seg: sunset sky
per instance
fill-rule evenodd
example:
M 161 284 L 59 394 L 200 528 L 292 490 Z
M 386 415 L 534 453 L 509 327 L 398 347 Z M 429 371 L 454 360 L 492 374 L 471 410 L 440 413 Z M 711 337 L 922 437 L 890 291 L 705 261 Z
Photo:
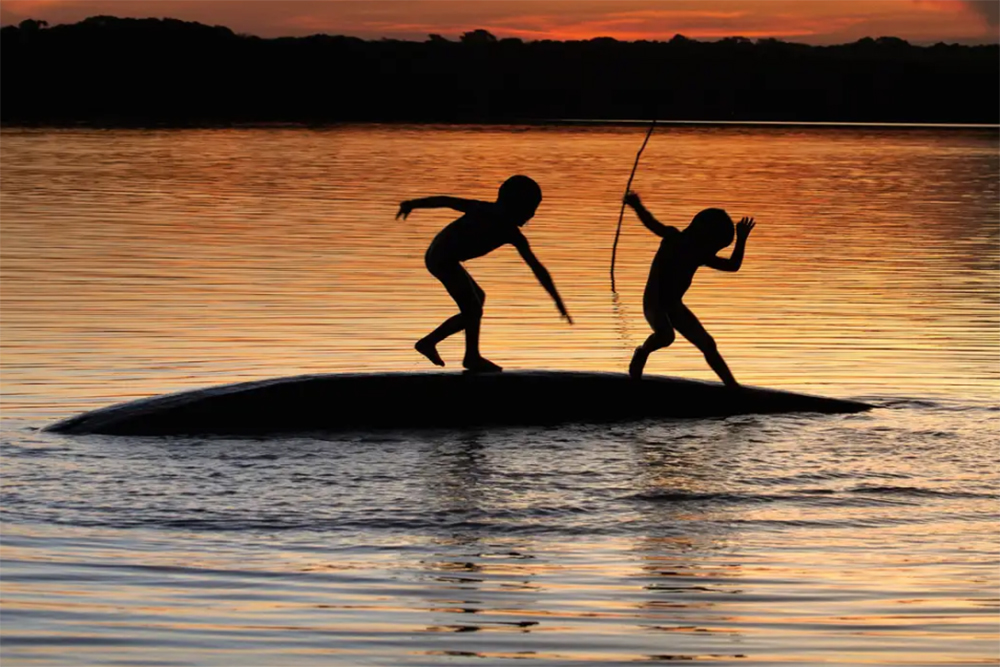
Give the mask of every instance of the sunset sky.
M 470 29 L 483 28 L 500 37 L 569 40 L 604 36 L 627 40 L 666 40 L 677 34 L 707 41 L 729 36 L 764 37 L 814 44 L 845 43 L 864 37 L 896 36 L 921 45 L 940 41 L 973 44 L 998 42 L 1000 3 L 996 0 L 680 0 L 657 1 L 641 0 L 419 0 L 343 1 L 259 0 L 247 2 L 204 0 L 5 0 L 0 8 L 0 23 L 7 25 L 29 18 L 48 21 L 50 25 L 75 22 L 98 14 L 126 17 L 168 17 L 230 27 L 233 31 L 266 37 L 311 35 L 318 33 L 352 35 L 367 39 L 392 38 L 423 41 L 430 32 L 454 39 Z

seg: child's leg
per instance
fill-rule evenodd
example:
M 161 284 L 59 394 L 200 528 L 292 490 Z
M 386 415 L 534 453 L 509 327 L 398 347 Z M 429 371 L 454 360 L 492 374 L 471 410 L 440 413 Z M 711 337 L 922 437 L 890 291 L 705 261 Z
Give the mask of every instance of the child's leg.
M 482 357 L 479 344 L 480 340 L 481 322 L 486 295 L 482 289 L 470 275 L 466 272 L 467 283 L 472 287 L 473 292 L 472 296 L 466 296 L 468 307 L 462 307 L 466 340 L 466 350 L 462 365 L 467 369 L 477 371 L 500 371 L 501 367 Z
M 436 350 L 436 345 L 447 337 L 465 329 L 466 335 L 466 351 L 463 365 L 471 370 L 500 370 L 500 367 L 482 358 L 479 349 L 480 326 L 485 298 L 485 293 L 461 265 L 456 264 L 443 270 L 439 269 L 433 272 L 442 283 L 455 301 L 461 312 L 447 320 L 431 333 L 416 344 L 416 349 L 438 365 L 445 365 Z
M 671 308 L 670 316 L 675 328 L 689 341 L 701 351 L 710 366 L 726 386 L 733 387 L 739 386 L 719 352 L 712 336 L 707 332 L 694 314 L 683 304 L 679 302 Z
M 640 379 L 649 356 L 652 352 L 671 345 L 675 338 L 674 329 L 670 319 L 662 309 L 654 304 L 644 305 L 644 314 L 653 331 L 643 344 L 635 349 L 629 368 L 629 375 L 635 379 Z
M 451 317 L 441 324 L 432 332 L 417 342 L 414 347 L 419 352 L 425 356 L 433 363 L 438 366 L 445 366 L 445 363 L 436 349 L 436 345 L 446 338 L 462 330 L 465 326 L 463 317 L 460 313 Z

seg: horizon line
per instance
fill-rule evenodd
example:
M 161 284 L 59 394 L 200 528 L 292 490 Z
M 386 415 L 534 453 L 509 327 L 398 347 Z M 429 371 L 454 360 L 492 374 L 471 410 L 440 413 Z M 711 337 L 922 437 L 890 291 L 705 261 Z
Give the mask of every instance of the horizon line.
M 653 119 L 594 119 L 555 118 L 551 119 L 537 119 L 465 121 L 421 121 L 411 120 L 389 121 L 372 120 L 290 121 L 257 121 L 235 122 L 219 121 L 214 123 L 186 124 L 163 122 L 104 123 L 97 121 L 39 122 L 7 121 L 0 129 L 77 129 L 100 128 L 131 129 L 214 129 L 225 128 L 240 129 L 289 127 L 296 128 L 354 125 L 407 126 L 524 126 L 551 125 L 644 126 L 652 123 Z M 868 128 L 913 129 L 965 129 L 1000 130 L 1000 123 L 879 122 L 875 121 L 785 121 L 723 120 L 666 120 L 656 119 L 656 125 L 695 126 L 730 126 Z

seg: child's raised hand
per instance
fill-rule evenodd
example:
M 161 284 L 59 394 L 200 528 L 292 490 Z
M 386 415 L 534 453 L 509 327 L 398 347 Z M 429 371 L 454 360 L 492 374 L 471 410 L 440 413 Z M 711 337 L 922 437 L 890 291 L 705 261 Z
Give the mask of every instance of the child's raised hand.
M 412 203 L 409 201 L 404 201 L 400 204 L 400 208 L 398 212 L 394 218 L 398 220 L 401 216 L 405 220 L 412 211 L 413 209 Z
M 642 203 L 638 194 L 632 191 L 628 191 L 623 198 L 623 202 L 628 205 L 635 209 L 636 209 L 642 206 Z
M 736 226 L 736 232 L 737 240 L 741 240 L 745 241 L 748 237 L 755 225 L 753 218 L 743 217 Z

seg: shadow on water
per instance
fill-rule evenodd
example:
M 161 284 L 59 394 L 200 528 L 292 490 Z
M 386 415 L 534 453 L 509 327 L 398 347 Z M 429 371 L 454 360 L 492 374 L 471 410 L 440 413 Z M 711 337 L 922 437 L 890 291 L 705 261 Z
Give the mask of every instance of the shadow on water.
M 740 535 L 735 523 L 731 489 L 751 433 L 759 430 L 758 424 L 735 420 L 726 420 L 685 430 L 650 428 L 634 447 L 639 492 L 634 496 L 645 530 L 634 541 L 631 552 L 638 570 L 632 577 L 642 588 L 633 604 L 644 629 L 669 636 L 663 643 L 672 646 L 688 646 L 687 652 L 652 655 L 653 660 L 684 660 L 746 657 L 742 648 L 743 634 L 732 623 L 733 609 L 739 607 L 746 591 L 741 579 Z
M 609 656 L 606 664 L 639 660 L 657 661 L 742 658 L 741 633 L 727 624 L 728 606 L 740 597 L 740 564 L 731 557 L 738 534 L 725 522 L 725 509 L 714 500 L 730 475 L 717 459 L 740 455 L 748 425 L 719 423 L 708 427 L 662 429 L 654 426 L 602 431 L 608 449 L 617 452 L 618 463 L 634 482 L 623 494 L 631 500 L 620 507 L 620 521 L 645 528 L 624 538 L 581 534 L 558 546 L 529 534 L 533 516 L 552 512 L 551 498 L 536 487 L 569 487 L 581 471 L 573 456 L 562 455 L 561 464 L 550 464 L 560 453 L 542 445 L 536 455 L 547 462 L 515 470 L 517 453 L 496 448 L 490 433 L 467 433 L 430 444 L 417 471 L 428 508 L 437 515 L 450 517 L 445 528 L 431 538 L 432 556 L 421 559 L 415 576 L 422 581 L 421 594 L 433 621 L 423 631 L 437 635 L 438 647 L 425 654 L 485 658 L 584 659 L 577 646 L 552 641 L 554 630 L 589 632 L 592 647 Z M 491 521 L 516 516 L 529 533 L 499 533 Z M 711 517 L 711 531 L 691 519 L 697 513 Z M 524 482 L 520 488 L 510 486 L 510 478 Z M 632 553 L 633 560 L 621 561 L 621 553 Z M 559 480 L 558 469 L 566 470 L 566 479 Z M 600 494 L 599 479 L 590 491 Z M 586 559 L 577 553 L 583 542 Z M 679 502 L 664 500 L 675 493 Z M 622 495 L 618 486 L 611 495 Z

